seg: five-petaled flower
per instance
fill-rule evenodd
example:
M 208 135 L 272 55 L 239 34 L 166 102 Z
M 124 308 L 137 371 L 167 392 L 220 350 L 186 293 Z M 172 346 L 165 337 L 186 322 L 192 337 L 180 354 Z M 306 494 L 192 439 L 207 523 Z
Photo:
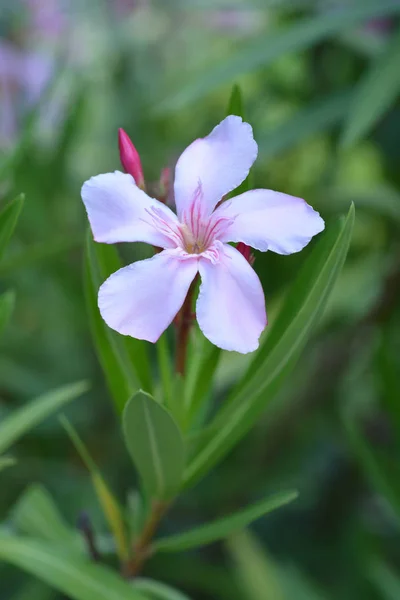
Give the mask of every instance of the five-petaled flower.
M 229 243 L 241 242 L 258 250 L 288 254 L 300 251 L 325 226 L 322 218 L 302 199 L 270 190 L 256 189 L 220 203 L 222 198 L 237 187 L 246 177 L 257 156 L 257 147 L 250 125 L 237 116 L 227 116 L 207 137 L 195 140 L 181 155 L 176 165 L 174 190 L 177 215 L 164 204 L 150 197 L 137 186 L 132 176 L 119 172 L 97 175 L 83 184 L 82 193 L 95 241 L 105 243 L 128 242 L 145 242 L 164 249 L 149 259 L 136 262 L 112 274 L 100 288 L 98 302 L 102 317 L 109 326 L 124 335 L 155 342 L 171 323 L 182 306 L 192 282 L 198 273 L 202 279 L 196 306 L 196 316 L 201 330 L 210 341 L 221 348 L 246 353 L 257 349 L 260 335 L 267 323 L 263 290 L 259 278 L 244 256 Z

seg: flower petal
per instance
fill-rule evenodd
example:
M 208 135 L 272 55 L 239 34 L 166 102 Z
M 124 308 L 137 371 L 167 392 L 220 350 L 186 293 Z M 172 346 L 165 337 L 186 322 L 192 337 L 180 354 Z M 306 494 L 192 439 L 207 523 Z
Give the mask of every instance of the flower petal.
M 267 323 L 263 290 L 259 278 L 243 256 L 233 247 L 224 244 L 219 264 L 213 264 L 205 258 L 200 258 L 199 269 L 202 281 L 196 309 L 197 318 L 200 328 L 204 334 L 212 343 L 221 348 L 242 353 L 247 353 L 255 350 L 258 346 L 259 337 Z
M 280 254 L 290 254 L 299 251 L 307 245 L 313 236 L 321 232 L 324 228 L 324 221 L 317 212 L 302 199 L 270 190 L 259 189 L 244 193 L 222 204 L 214 213 L 215 218 L 223 217 L 234 220 L 223 232 L 219 239 L 224 242 L 242 242 L 261 251 L 271 250 Z
M 100 288 L 98 302 L 101 314 L 106 323 L 113 329 L 124 335 L 152 342 L 156 342 L 165 329 L 169 326 L 184 302 L 190 285 L 198 270 L 198 261 L 196 257 L 183 259 L 173 250 L 165 250 L 149 259 L 136 262 L 119 270 L 108 278 Z
M 200 185 L 203 196 L 204 213 L 210 214 L 216 205 L 224 195 L 236 188 L 246 177 L 257 156 L 257 145 L 253 138 L 253 134 L 251 126 L 239 117 L 231 115 L 227 117 L 206 137 L 195 140 L 183 153 L 177 162 L 175 174 L 175 200 L 179 218 L 182 218 L 183 212 L 190 209 L 191 203 Z
M 176 215 L 167 207 L 157 200 L 151 198 L 136 185 L 132 175 L 117 172 L 104 174 L 93 177 L 84 183 L 81 193 L 87 212 L 94 237 L 97 242 L 109 243 L 124 242 L 136 242 L 140 241 L 164 248 L 174 248 L 178 245 L 174 239 L 178 223 Z M 162 217 L 164 227 L 160 226 L 160 214 Z

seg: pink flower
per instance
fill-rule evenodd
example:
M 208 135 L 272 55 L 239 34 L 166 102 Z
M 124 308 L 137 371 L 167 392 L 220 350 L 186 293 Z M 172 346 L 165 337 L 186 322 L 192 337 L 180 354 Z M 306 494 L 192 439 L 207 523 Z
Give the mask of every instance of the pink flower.
M 253 138 L 252 128 L 238 116 L 228 116 L 205 138 L 197 139 L 183 152 L 176 166 L 174 187 L 177 215 L 163 203 L 148 196 L 136 185 L 132 176 L 118 172 L 94 176 L 82 186 L 82 194 L 95 240 L 104 243 L 129 242 L 145 242 L 164 249 L 149 259 L 137 262 L 121 269 L 109 277 L 99 290 L 99 308 L 103 318 L 109 326 L 124 335 L 155 342 L 171 323 L 181 307 L 196 273 L 200 273 L 201 285 L 196 307 L 196 315 L 201 330 L 210 341 L 221 348 L 246 353 L 257 349 L 260 335 L 267 323 L 263 290 L 259 278 L 246 259 L 230 242 L 240 242 L 262 251 L 271 250 L 280 254 L 298 252 L 318 233 L 324 229 L 324 221 L 304 200 L 274 191 L 259 189 L 244 193 L 217 206 L 222 198 L 237 187 L 246 177 L 257 156 L 257 145 Z

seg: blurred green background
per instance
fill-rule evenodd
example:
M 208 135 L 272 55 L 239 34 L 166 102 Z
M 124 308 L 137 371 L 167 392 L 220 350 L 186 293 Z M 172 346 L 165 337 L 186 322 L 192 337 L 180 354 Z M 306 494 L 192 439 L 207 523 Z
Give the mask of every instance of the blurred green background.
M 0 0 L 0 206 L 22 191 L 27 198 L 14 238 L 0 266 L 0 292 L 13 287 L 17 295 L 16 311 L 0 341 L 0 420 L 44 391 L 82 379 L 91 381 L 91 391 L 65 409 L 120 499 L 125 500 L 136 480 L 122 441 L 119 425 L 91 341 L 82 283 L 83 251 L 87 222 L 79 191 L 85 178 L 119 168 L 117 128 L 124 127 L 140 152 L 147 181 L 157 180 L 163 167 L 172 166 L 182 150 L 194 139 L 207 134 L 224 116 L 233 84 L 242 87 L 246 113 L 260 148 L 254 171 L 254 187 L 270 188 L 306 198 L 329 223 L 355 202 L 356 224 L 349 256 L 323 319 L 295 371 L 258 424 L 221 465 L 199 485 L 181 498 L 163 525 L 164 532 L 174 532 L 234 510 L 270 491 L 295 487 L 300 491 L 299 500 L 256 523 L 250 531 L 192 553 L 163 555 L 147 563 L 145 573 L 186 591 L 195 600 L 372 600 L 400 599 L 400 106 L 400 1 L 178 0 Z M 89 514 L 98 533 L 105 525 L 87 472 L 55 416 L 25 436 L 12 451 L 18 464 L 0 473 L 0 520 L 8 522 L 19 495 L 34 481 L 46 485 L 68 520 L 73 526 L 83 510 Z M 284 256 L 257 253 L 255 267 L 263 283 L 271 323 L 284 294 L 310 249 L 298 255 Z M 14 568 L 0 564 L 0 600 L 54 599 L 62 597 Z M 217 373 L 214 402 L 219 403 L 246 365 L 248 358 L 225 352 Z M 146 247 L 121 247 L 125 262 L 146 256 Z

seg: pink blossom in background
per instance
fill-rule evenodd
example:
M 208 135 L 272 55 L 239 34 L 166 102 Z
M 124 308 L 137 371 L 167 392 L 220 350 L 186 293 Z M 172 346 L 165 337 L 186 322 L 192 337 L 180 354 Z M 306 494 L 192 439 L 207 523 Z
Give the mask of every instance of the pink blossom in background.
M 143 8 L 147 7 L 149 4 L 149 0 L 109 0 L 112 7 L 116 13 L 118 17 L 124 17 L 130 14 L 134 9 Z
M 183 304 L 190 286 L 197 274 L 201 276 L 201 285 L 196 307 L 196 315 L 201 330 L 212 343 L 224 349 L 246 353 L 257 349 L 259 337 L 267 323 L 264 296 L 260 280 L 242 253 L 228 243 L 239 242 L 262 251 L 271 250 L 282 255 L 300 251 L 325 226 L 322 218 L 302 199 L 270 190 L 258 189 L 244 193 L 217 206 L 223 197 L 237 187 L 246 177 L 257 156 L 258 149 L 250 125 L 237 116 L 228 116 L 205 138 L 197 139 L 183 152 L 176 165 L 174 188 L 177 213 L 139 189 L 131 175 L 118 172 L 98 175 L 85 182 L 82 188 L 82 196 L 95 240 L 102 243 L 145 242 L 164 249 L 150 259 L 139 261 L 121 269 L 109 277 L 99 290 L 99 307 L 103 318 L 109 326 L 124 335 L 155 342 L 174 319 Z
M 30 14 L 30 34 L 44 36 L 47 38 L 56 38 L 64 32 L 67 26 L 67 19 L 60 0 L 25 0 L 26 6 L 28 7 Z
M 207 11 L 205 21 L 205 25 L 222 33 L 245 35 L 249 35 L 254 33 L 262 27 L 266 18 L 265 11 L 253 9 L 235 8 L 225 8 L 223 9 Z
M 0 98 L 2 109 L 0 116 L 0 147 L 12 142 L 18 133 L 19 115 L 36 102 L 39 98 L 52 77 L 54 62 L 48 54 L 39 52 L 28 52 L 17 47 L 9 42 L 0 41 Z

